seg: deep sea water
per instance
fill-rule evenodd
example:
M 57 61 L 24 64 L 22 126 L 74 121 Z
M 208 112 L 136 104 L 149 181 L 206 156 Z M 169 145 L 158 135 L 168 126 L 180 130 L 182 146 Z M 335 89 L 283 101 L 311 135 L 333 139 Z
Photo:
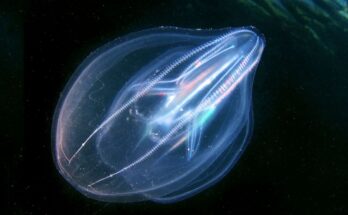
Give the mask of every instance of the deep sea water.
M 2 70 L 4 75 L 0 82 L 7 87 L 2 96 L 4 114 L 2 128 L 6 145 L 10 152 L 3 158 L 11 164 L 4 164 L 7 205 L 13 214 L 60 214 L 64 213 L 97 214 L 153 214 L 170 213 L 235 214 L 239 212 L 263 212 L 287 214 L 316 214 L 347 213 L 348 179 L 347 161 L 348 117 L 348 75 L 348 12 L 347 1 L 339 0 L 283 1 L 279 0 L 247 1 L 160 1 L 150 0 L 145 2 L 128 1 L 120 3 L 110 2 L 34 1 L 19 5 L 2 7 L 0 35 L 3 39 Z M 191 198 L 174 204 L 158 204 L 149 202 L 126 204 L 100 202 L 86 198 L 73 189 L 57 172 L 52 159 L 51 142 L 52 116 L 62 90 L 75 69 L 89 53 L 106 43 L 128 33 L 159 26 L 177 26 L 185 28 L 219 29 L 225 27 L 235 27 L 255 25 L 266 37 L 266 47 L 255 76 L 253 88 L 253 110 L 254 126 L 249 145 L 238 163 L 219 183 Z M 121 78 L 127 74 L 120 74 Z

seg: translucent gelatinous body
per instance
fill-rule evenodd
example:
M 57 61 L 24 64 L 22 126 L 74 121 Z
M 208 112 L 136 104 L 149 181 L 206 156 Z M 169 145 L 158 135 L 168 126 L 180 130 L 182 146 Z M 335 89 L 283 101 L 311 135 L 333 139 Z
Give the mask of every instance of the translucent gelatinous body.
M 220 179 L 234 165 L 245 148 L 252 129 L 251 108 L 251 92 L 254 73 L 264 48 L 264 38 L 252 27 L 216 30 L 193 30 L 168 27 L 162 27 L 132 34 L 112 42 L 94 52 L 84 61 L 66 87 L 57 107 L 53 129 L 53 149 L 57 168 L 67 181 L 86 196 L 104 201 L 127 202 L 139 201 L 147 199 L 162 202 L 177 201 L 195 194 Z

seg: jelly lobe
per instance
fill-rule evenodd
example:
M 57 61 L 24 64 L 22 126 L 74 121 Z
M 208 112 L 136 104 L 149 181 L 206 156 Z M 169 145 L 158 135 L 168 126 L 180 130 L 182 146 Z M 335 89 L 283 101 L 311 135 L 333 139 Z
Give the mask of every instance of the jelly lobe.
M 111 73 L 120 72 L 122 63 L 109 63 L 112 56 L 116 62 L 137 58 L 128 57 L 134 54 L 141 58 L 152 56 L 131 72 L 134 76 L 113 96 L 108 96 L 109 104 L 99 121 L 88 124 L 89 135 L 79 137 L 80 141 L 72 143 L 57 141 L 55 148 L 58 157 L 57 166 L 64 177 L 85 195 L 99 200 L 124 202 L 139 201 L 146 199 L 163 202 L 177 201 L 190 196 L 217 181 L 235 164 L 247 144 L 252 125 L 250 116 L 251 108 L 251 91 L 253 75 L 264 48 L 264 38 L 252 27 L 221 30 L 219 36 L 213 36 L 213 31 L 207 32 L 202 31 L 198 32 L 174 28 L 163 28 L 144 32 L 102 50 L 99 55 L 82 67 L 81 74 L 86 73 L 103 83 L 103 89 L 109 87 L 105 80 Z M 81 104 L 77 103 L 74 107 L 64 102 L 61 112 L 65 109 L 77 109 Z M 93 64 L 99 66 L 103 73 L 93 74 Z M 139 54 L 139 50 L 144 51 L 159 52 L 155 55 L 146 53 Z M 64 132 L 64 122 L 56 129 Z M 84 80 L 80 74 L 77 81 Z M 90 113 L 93 108 L 85 108 Z M 60 152 L 66 159 L 61 159 Z M 73 86 L 69 91 L 75 91 Z

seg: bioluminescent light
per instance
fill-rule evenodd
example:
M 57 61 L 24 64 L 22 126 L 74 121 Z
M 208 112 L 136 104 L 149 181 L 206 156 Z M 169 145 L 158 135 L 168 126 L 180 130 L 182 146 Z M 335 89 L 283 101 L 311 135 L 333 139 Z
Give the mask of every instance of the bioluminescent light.
M 265 45 L 264 38 L 253 27 L 231 28 L 216 30 L 195 30 L 170 27 L 161 27 L 131 34 L 111 42 L 91 54 L 79 67 L 65 88 L 56 110 L 53 132 L 53 147 L 55 163 L 59 171 L 69 183 L 86 196 L 103 201 L 128 202 L 147 200 L 162 202 L 172 202 L 186 198 L 206 188 L 223 177 L 236 162 L 244 150 L 251 134 L 252 123 L 251 114 L 251 96 L 254 73 L 259 62 Z

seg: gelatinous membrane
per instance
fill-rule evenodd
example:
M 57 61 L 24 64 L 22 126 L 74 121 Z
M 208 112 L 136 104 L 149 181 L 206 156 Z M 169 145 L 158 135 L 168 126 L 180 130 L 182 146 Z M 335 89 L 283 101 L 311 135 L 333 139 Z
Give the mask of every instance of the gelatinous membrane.
M 132 34 L 116 40 L 97 50 L 88 57 L 77 70 L 66 87 L 56 110 L 53 132 L 53 148 L 56 165 L 59 171 L 69 183 L 86 196 L 103 201 L 128 202 L 147 200 L 162 202 L 172 202 L 186 198 L 206 188 L 223 177 L 236 162 L 245 148 L 251 133 L 252 126 L 251 109 L 251 92 L 254 73 L 264 48 L 264 38 L 252 27 L 232 28 L 217 30 L 193 30 L 168 27 L 161 27 Z

